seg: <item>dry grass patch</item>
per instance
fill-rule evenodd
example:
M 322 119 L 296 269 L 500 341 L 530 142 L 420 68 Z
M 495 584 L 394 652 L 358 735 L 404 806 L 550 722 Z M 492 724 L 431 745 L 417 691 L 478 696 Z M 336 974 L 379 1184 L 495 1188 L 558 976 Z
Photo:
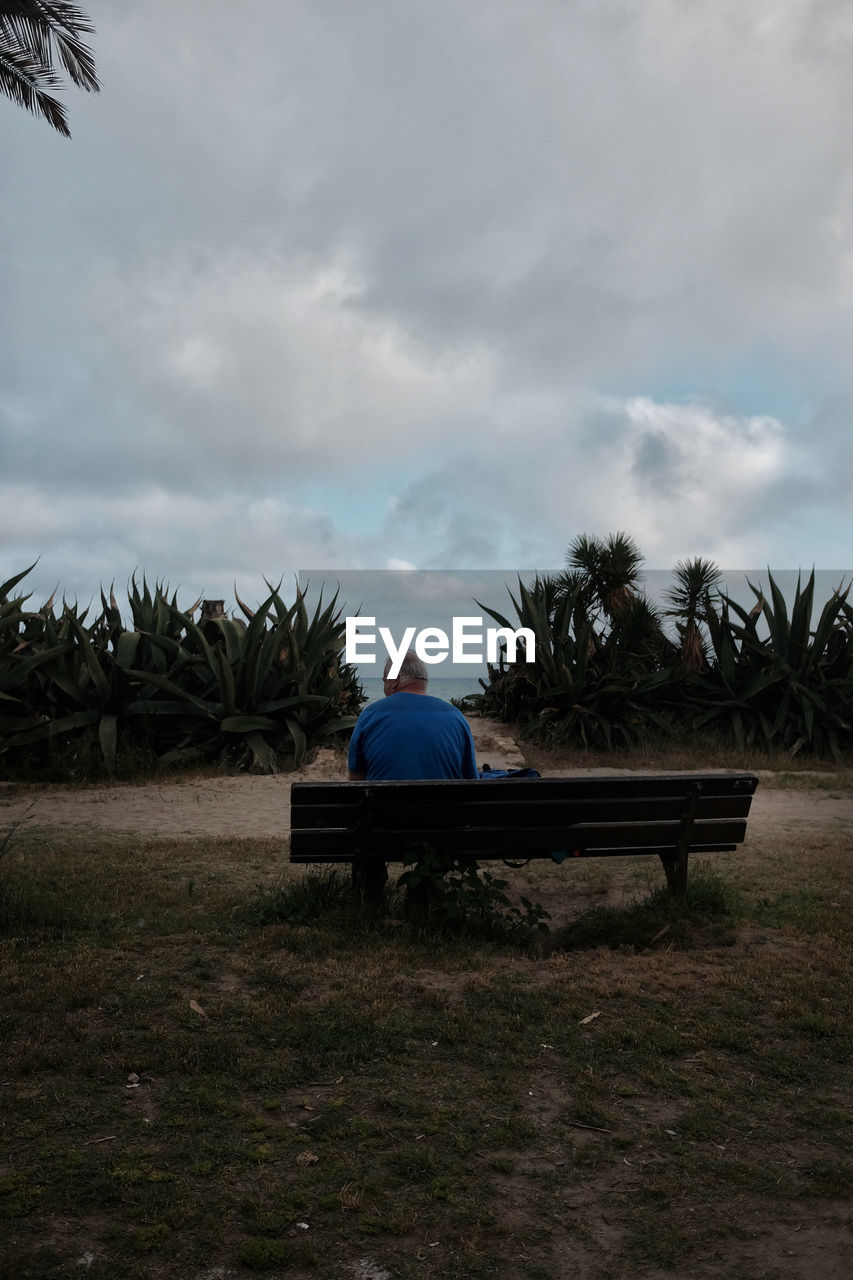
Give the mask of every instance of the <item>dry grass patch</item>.
M 850 839 L 765 832 L 732 857 L 708 858 L 693 900 L 676 910 L 660 895 L 661 869 L 617 865 L 531 869 L 518 879 L 518 892 L 571 895 L 565 935 L 556 930 L 545 952 L 450 938 L 409 925 L 398 914 L 359 915 L 341 894 L 289 921 L 268 910 L 285 884 L 304 884 L 306 873 L 282 867 L 280 841 L 169 841 L 19 832 L 2 867 L 0 1135 L 0 1277 L 17 1280 L 85 1275 L 92 1280 L 194 1280 L 218 1276 L 359 1277 L 547 1277 L 732 1280 L 842 1274 L 851 1224 L 853 1110 L 849 1095 L 853 952 L 839 907 Z

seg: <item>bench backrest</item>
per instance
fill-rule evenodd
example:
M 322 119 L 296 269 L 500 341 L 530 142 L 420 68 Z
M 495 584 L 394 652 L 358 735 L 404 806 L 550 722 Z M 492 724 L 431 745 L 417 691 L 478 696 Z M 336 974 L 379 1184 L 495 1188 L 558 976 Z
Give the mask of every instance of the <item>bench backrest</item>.
M 358 854 L 400 862 L 412 845 L 430 843 L 449 853 L 480 858 L 530 857 L 562 852 L 581 857 L 636 852 L 670 854 L 688 844 L 691 852 L 731 850 L 745 838 L 746 820 L 758 779 L 753 773 L 720 774 L 620 775 L 601 777 L 357 783 L 342 782 L 294 783 L 291 790 L 291 861 L 296 862 L 349 862 Z

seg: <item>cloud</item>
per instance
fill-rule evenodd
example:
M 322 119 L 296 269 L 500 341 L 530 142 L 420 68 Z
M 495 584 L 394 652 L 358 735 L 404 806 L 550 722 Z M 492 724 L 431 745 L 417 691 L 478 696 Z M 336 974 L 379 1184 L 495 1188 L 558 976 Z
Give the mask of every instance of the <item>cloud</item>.
M 419 452 L 419 433 L 428 431 L 439 446 L 482 377 L 476 354 L 461 352 L 441 359 L 417 346 L 397 324 L 360 311 L 358 271 L 344 260 L 318 263 L 236 255 L 220 260 L 174 265 L 163 274 L 109 276 L 100 299 L 90 296 L 91 329 L 76 333 L 69 314 L 65 359 L 85 373 L 71 377 L 60 409 L 56 393 L 28 399 L 24 389 L 34 374 L 24 356 L 14 376 L 21 387 L 14 417 L 10 406 L 6 430 L 26 437 L 26 447 L 14 451 L 11 464 L 23 475 L 56 475 L 59 460 L 64 483 L 108 482 L 124 490 L 143 481 L 182 491 L 195 486 L 266 492 L 311 473 L 336 478 L 369 457 L 382 458 L 391 447 L 399 458 Z M 74 433 L 63 432 L 59 413 L 76 421 Z M 120 315 L 113 299 L 122 298 Z
M 13 572 L 40 554 L 45 577 L 81 591 L 140 567 L 221 596 L 237 581 L 302 564 L 530 565 L 558 563 L 574 533 L 627 529 L 655 564 L 696 553 L 734 562 L 819 560 L 850 543 L 848 409 L 853 399 L 853 167 L 847 123 L 853 114 L 853 17 L 831 0 L 716 0 L 698 7 L 675 0 L 472 0 L 252 3 L 238 20 L 225 0 L 144 1 L 94 14 L 102 95 L 73 98 L 71 145 L 7 103 L 0 160 L 10 197 L 1 206 L 0 441 L 4 459 L 0 551 Z
M 519 421 L 514 447 L 501 447 L 483 455 L 460 449 L 450 470 L 437 469 L 414 482 L 395 502 L 388 529 L 402 547 L 420 547 L 419 565 L 560 564 L 569 541 L 579 532 L 603 534 L 624 528 L 637 540 L 650 566 L 667 568 L 678 559 L 702 554 L 729 565 L 758 562 L 772 555 L 783 525 L 794 524 L 815 496 L 803 491 L 799 511 L 792 499 L 803 458 L 799 444 L 776 419 L 768 416 L 745 418 L 717 413 L 706 405 L 658 404 L 648 398 L 602 398 L 584 407 L 556 436 L 549 421 Z M 784 548 L 792 564 L 797 550 L 795 537 Z
M 1 484 L 0 489 L 0 540 L 11 575 L 38 560 L 39 564 L 21 588 L 45 598 L 58 583 L 66 597 L 84 602 L 114 582 L 120 591 L 132 575 L 168 583 L 186 605 L 199 596 L 233 598 L 234 582 L 244 600 L 267 595 L 264 578 L 275 584 L 283 577 L 290 582 L 303 564 L 343 562 L 348 542 L 324 514 L 270 499 L 239 504 L 230 499 L 223 503 L 214 495 L 176 495 L 164 488 L 141 488 L 131 495 L 90 493 L 84 503 L 76 490 L 65 495 L 47 494 L 37 486 Z
M 344 73 L 353 129 L 335 134 L 338 146 L 321 170 L 310 202 L 322 227 L 342 204 L 348 211 L 347 229 L 363 253 L 374 308 L 403 315 L 419 334 L 460 340 L 473 330 L 499 344 L 516 377 L 581 375 L 598 379 L 714 349 L 731 353 L 760 333 L 784 344 L 819 343 L 832 333 L 826 302 L 847 294 L 835 271 L 851 170 L 843 121 L 851 104 L 849 67 L 814 40 L 800 46 L 801 14 L 778 15 L 778 5 L 750 6 L 746 17 L 728 3 L 696 7 L 656 3 L 572 9 L 551 4 L 519 5 L 466 6 L 465 19 L 444 27 L 445 8 L 432 9 L 426 40 L 410 6 L 399 6 L 369 50 L 344 21 L 336 39 L 352 39 L 358 53 Z

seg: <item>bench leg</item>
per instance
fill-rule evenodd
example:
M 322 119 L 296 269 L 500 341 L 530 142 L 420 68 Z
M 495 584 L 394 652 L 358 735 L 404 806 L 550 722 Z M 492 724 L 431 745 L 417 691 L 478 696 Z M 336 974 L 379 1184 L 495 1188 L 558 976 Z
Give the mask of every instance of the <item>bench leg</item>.
M 668 886 L 671 893 L 675 898 L 684 898 L 687 889 L 688 855 L 686 851 L 678 854 L 674 857 L 665 857 L 661 854 L 661 860 L 665 870 Z
M 352 863 L 352 883 L 355 896 L 358 900 L 366 904 L 377 905 L 381 902 L 383 891 L 388 878 L 386 863 L 382 859 L 357 854 Z
M 691 832 L 700 794 L 700 784 L 692 786 L 681 822 L 677 848 L 674 856 L 662 857 L 668 884 L 670 891 L 675 898 L 680 899 L 686 895 L 687 887 L 688 861 Z

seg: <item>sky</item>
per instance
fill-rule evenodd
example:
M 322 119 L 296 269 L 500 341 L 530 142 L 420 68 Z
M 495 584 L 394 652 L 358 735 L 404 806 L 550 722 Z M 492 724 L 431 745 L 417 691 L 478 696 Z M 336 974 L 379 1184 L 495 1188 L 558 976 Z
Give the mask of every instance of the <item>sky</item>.
M 223 0 L 85 0 L 102 93 L 65 92 L 72 140 L 2 98 L 0 112 L 0 581 L 38 562 L 20 589 L 87 601 L 114 582 L 119 599 L 132 575 L 166 583 L 185 606 L 198 597 L 256 600 L 299 570 L 439 569 L 559 568 L 574 537 L 628 531 L 654 571 L 698 555 L 733 568 L 849 570 L 853 562 L 853 451 L 847 441 L 853 401 L 853 6 L 832 0 L 400 0 L 251 0 L 237 11 Z

